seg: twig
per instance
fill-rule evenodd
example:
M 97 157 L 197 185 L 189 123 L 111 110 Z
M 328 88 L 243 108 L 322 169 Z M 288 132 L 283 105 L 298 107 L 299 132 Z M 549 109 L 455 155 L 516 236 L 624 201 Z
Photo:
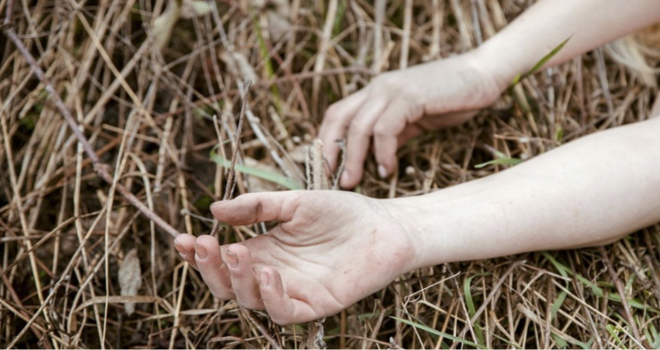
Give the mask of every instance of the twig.
M 622 283 L 615 271 L 613 266 L 604 247 L 602 245 L 598 247 L 601 254 L 605 263 L 609 273 L 615 285 L 620 296 L 621 300 L 624 310 L 626 319 L 630 325 L 633 335 L 638 346 L 643 347 L 639 331 L 635 323 L 635 320 L 632 315 L 632 310 L 625 296 L 625 291 Z
M 246 309 L 242 309 L 244 312 L 244 314 L 249 321 L 252 322 L 264 337 L 270 342 L 271 346 L 275 349 L 282 349 L 282 347 L 277 340 L 273 338 L 271 334 L 257 318 L 251 310 Z
M 245 92 L 239 118 L 237 129 L 236 128 L 234 147 L 231 162 L 228 173 L 226 186 L 224 195 L 223 200 L 229 199 L 233 190 L 235 170 L 235 166 L 238 154 L 240 148 L 241 132 L 246 113 L 249 91 L 250 86 L 253 82 L 248 78 L 246 77 L 244 82 L 245 86 Z
M 69 127 L 75 135 L 93 164 L 94 169 L 98 176 L 109 184 L 113 184 L 113 177 L 108 173 L 109 166 L 102 162 L 85 136 L 80 130 L 77 123 L 57 92 L 45 75 L 44 71 L 40 68 L 35 59 L 20 40 L 13 28 L 10 26 L 5 29 L 5 33 L 19 50 L 41 82 L 52 99 L 56 107 L 64 117 Z M 178 231 L 150 209 L 121 184 L 116 184 L 116 190 L 144 215 L 155 223 L 162 229 L 175 238 L 179 235 Z M 9 25 L 11 18 L 12 0 L 7 2 L 7 13 L 5 19 L 5 25 Z
M 310 149 L 312 154 L 312 190 L 318 190 L 327 189 L 326 183 L 325 170 L 323 159 L 323 142 L 319 139 L 315 139 L 312 143 L 312 145 Z
M 343 173 L 345 165 L 346 159 L 346 140 L 342 139 L 339 139 L 334 141 L 339 145 L 341 152 L 341 157 L 339 166 L 335 176 L 332 189 L 337 190 L 339 186 L 339 182 Z
M 605 65 L 605 62 L 603 53 L 602 48 L 595 49 L 599 81 L 601 86 L 602 92 L 605 99 L 608 113 L 608 117 L 610 118 L 610 123 L 615 121 L 614 110 L 612 98 L 610 91 Z
M 3 25 L 8 26 L 11 21 L 13 13 L 13 0 L 8 0 L 6 4 L 5 20 L 4 21 Z
M 310 322 L 308 328 L 308 337 L 306 343 L 307 349 L 327 349 L 327 344 L 323 341 L 324 333 L 324 328 L 323 323 L 325 319 L 318 321 Z
M 317 74 L 323 71 L 325 64 L 326 57 L 328 49 L 329 49 L 333 26 L 338 6 L 338 0 L 330 0 L 327 11 L 321 39 L 320 41 L 319 48 L 313 71 Z M 315 76 L 312 85 L 312 104 L 314 113 L 318 113 L 319 91 L 320 93 L 321 81 L 320 76 Z
M 237 128 L 235 134 L 235 140 L 233 146 L 233 152 L 226 185 L 225 192 L 223 196 L 223 200 L 226 200 L 230 198 L 234 188 L 234 184 L 235 166 L 240 148 L 241 132 L 246 113 L 250 86 L 252 82 L 247 76 L 244 81 L 244 92 L 243 99 Z M 272 337 L 268 330 L 258 321 L 253 312 L 247 309 L 242 309 L 246 317 L 270 343 L 274 349 L 282 349 L 282 348 L 278 341 Z

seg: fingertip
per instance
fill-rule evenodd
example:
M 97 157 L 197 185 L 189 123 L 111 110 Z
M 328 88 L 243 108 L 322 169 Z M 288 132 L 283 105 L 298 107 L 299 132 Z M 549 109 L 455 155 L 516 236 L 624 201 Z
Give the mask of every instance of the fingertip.
M 263 266 L 258 269 L 258 273 L 257 277 L 261 288 L 266 290 L 270 292 L 279 292 L 280 295 L 283 291 L 282 282 L 281 277 L 278 272 L 274 268 Z
M 176 249 L 180 251 L 179 249 L 188 249 L 192 248 L 195 242 L 196 238 L 196 237 L 189 234 L 181 234 L 176 238 L 174 240 L 174 245 Z
M 308 302 L 297 299 L 292 299 L 284 288 L 282 277 L 277 270 L 269 267 L 262 267 L 261 271 L 265 272 L 268 276 L 268 286 L 260 285 L 260 290 L 263 302 L 273 322 L 279 325 L 283 326 L 294 323 L 306 322 L 318 318 L 318 316 L 315 311 Z
M 223 261 L 228 267 L 231 271 L 236 272 L 244 270 L 247 266 L 243 266 L 250 263 L 249 254 L 248 248 L 240 244 L 231 244 L 221 251 L 221 257 Z
M 223 211 L 223 207 L 225 206 L 227 201 L 217 201 L 213 203 L 212 203 L 209 208 L 213 216 L 217 218 L 218 220 L 222 220 L 220 218 Z
M 233 244 L 224 249 L 223 259 L 228 268 L 233 290 L 239 304 L 244 307 L 250 309 L 263 309 L 264 307 L 260 291 L 258 271 L 253 266 L 249 251 L 246 247 L 240 244 Z
M 258 270 L 256 274 L 257 279 L 262 290 L 265 288 L 268 288 L 271 282 L 271 278 L 268 272 L 266 271 L 262 268 L 263 269 Z
M 381 178 L 387 178 L 387 177 L 389 174 L 388 170 L 381 164 L 379 164 L 378 167 L 378 173 Z
M 196 244 L 201 245 L 207 248 L 218 246 L 218 240 L 214 237 L 210 235 L 204 235 L 197 237 L 197 238 L 195 242 Z
M 226 251 L 227 251 L 236 255 L 242 257 L 249 255 L 249 251 L 247 247 L 244 245 L 239 243 L 235 243 L 227 246 Z
M 378 163 L 377 171 L 378 175 L 381 179 L 385 179 L 393 174 L 396 168 L 397 164 L 397 158 L 392 154 L 384 155 L 386 154 L 376 154 L 376 160 Z
M 340 183 L 343 188 L 349 189 L 353 189 L 359 184 L 362 179 L 364 171 L 362 162 L 358 163 L 353 163 L 355 162 L 349 164 L 347 160 L 345 168 L 342 174 Z
M 341 176 L 340 183 L 342 188 L 352 188 L 352 178 L 348 170 L 344 170 Z
M 186 261 L 194 267 L 197 268 L 195 261 L 195 255 L 194 250 L 195 242 L 196 238 L 189 234 L 181 234 L 176 238 L 174 240 L 174 247 L 180 255 L 182 259 Z
M 285 296 L 281 276 L 275 269 L 268 267 L 260 267 L 258 278 L 262 300 L 271 317 L 274 322 L 282 326 L 291 323 L 287 318 L 287 316 L 291 316 L 290 303 Z

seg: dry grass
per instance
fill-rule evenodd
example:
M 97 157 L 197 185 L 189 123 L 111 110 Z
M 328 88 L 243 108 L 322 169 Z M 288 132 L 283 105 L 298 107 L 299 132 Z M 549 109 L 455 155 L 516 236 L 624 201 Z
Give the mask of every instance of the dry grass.
M 361 87 L 376 73 L 460 53 L 489 38 L 530 5 L 525 1 L 501 0 L 291 1 L 289 9 L 278 14 L 277 0 L 262 8 L 257 1 L 220 1 L 210 13 L 176 22 L 170 38 L 163 38 L 162 29 L 153 32 L 155 20 L 166 10 L 167 1 L 101 1 L 85 2 L 41 0 L 16 2 L 13 26 L 82 127 L 102 160 L 111 165 L 115 179 L 177 229 L 199 235 L 215 229 L 207 205 L 224 197 L 226 172 L 209 158 L 212 148 L 220 143 L 217 153 L 230 159 L 245 75 L 254 79 L 238 163 L 287 176 L 304 186 L 304 147 L 314 138 L 325 107 Z M 0 36 L 0 116 L 2 123 L 0 159 L 0 346 L 61 348 L 80 347 L 273 347 L 264 332 L 285 348 L 305 348 L 308 325 L 277 327 L 263 313 L 248 314 L 232 303 L 215 302 L 198 274 L 178 258 L 169 235 L 159 230 L 95 175 L 90 163 L 26 61 L 5 36 Z M 601 249 L 535 253 L 497 259 L 431 267 L 403 276 L 388 287 L 324 322 L 328 347 L 473 347 L 473 343 L 504 348 L 590 347 L 625 348 L 660 347 L 660 294 L 658 225 Z M 414 140 L 400 150 L 400 172 L 390 183 L 377 179 L 374 160 L 367 162 L 365 179 L 357 191 L 373 197 L 394 197 L 421 194 L 501 171 L 507 166 L 492 165 L 477 169 L 475 165 L 494 159 L 496 150 L 510 157 L 529 158 L 589 133 L 647 118 L 654 92 L 599 52 L 591 52 L 570 63 L 532 75 L 465 126 Z M 123 264 L 142 282 L 135 297 L 122 296 L 118 273 Z M 235 193 L 279 188 L 275 184 L 239 173 Z M 221 241 L 239 241 L 263 231 L 264 225 L 220 231 Z M 623 290 L 633 312 L 628 318 L 618 290 Z M 125 302 L 137 302 L 134 315 L 127 316 Z M 0 0 L 0 14 L 4 17 L 8 0 Z M 154 41 L 170 39 L 160 51 Z M 137 247 L 138 265 L 128 252 Z

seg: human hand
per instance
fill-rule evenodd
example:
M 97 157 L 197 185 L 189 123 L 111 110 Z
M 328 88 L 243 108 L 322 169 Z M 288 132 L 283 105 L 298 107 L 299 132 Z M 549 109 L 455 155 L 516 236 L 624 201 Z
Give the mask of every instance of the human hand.
M 346 161 L 341 181 L 341 187 L 354 188 L 362 178 L 364 162 L 373 136 L 373 148 L 378 165 L 379 176 L 385 178 L 395 170 L 397 163 L 396 153 L 398 146 L 424 132 L 457 125 L 471 119 L 478 110 L 492 104 L 511 80 L 508 75 L 485 64 L 490 61 L 477 51 L 380 75 L 363 89 L 331 105 L 326 112 L 318 137 L 324 142 L 327 159 L 334 170 L 340 147 L 334 142 L 347 136 Z
M 175 240 L 175 246 L 183 258 L 199 271 L 215 297 L 223 300 L 236 299 L 241 306 L 251 309 L 266 309 L 274 322 L 282 325 L 309 321 L 335 314 L 354 303 L 386 286 L 398 276 L 416 267 L 417 250 L 393 201 L 374 199 L 348 192 L 322 191 L 288 191 L 280 192 L 245 194 L 233 200 L 214 203 L 210 209 L 217 219 L 230 225 L 247 225 L 259 222 L 278 220 L 279 224 L 269 232 L 236 244 L 220 246 L 214 237 L 207 235 L 196 237 L 184 233 Z

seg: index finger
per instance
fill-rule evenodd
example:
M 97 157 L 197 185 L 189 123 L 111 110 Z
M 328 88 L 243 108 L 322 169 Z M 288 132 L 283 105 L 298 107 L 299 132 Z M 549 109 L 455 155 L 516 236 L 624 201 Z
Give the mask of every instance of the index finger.
M 239 226 L 252 224 L 260 222 L 272 221 L 277 220 L 283 222 L 291 221 L 296 208 L 295 201 L 303 191 L 282 191 L 280 192 L 273 192 L 251 193 L 240 195 L 234 199 L 216 202 L 212 204 L 210 208 L 213 215 L 220 221 L 233 226 Z
M 363 89 L 331 105 L 326 111 L 325 116 L 321 125 L 318 136 L 324 145 L 324 152 L 331 169 L 335 169 L 340 146 L 334 141 L 344 138 L 346 131 L 357 111 L 366 100 L 368 87 Z

